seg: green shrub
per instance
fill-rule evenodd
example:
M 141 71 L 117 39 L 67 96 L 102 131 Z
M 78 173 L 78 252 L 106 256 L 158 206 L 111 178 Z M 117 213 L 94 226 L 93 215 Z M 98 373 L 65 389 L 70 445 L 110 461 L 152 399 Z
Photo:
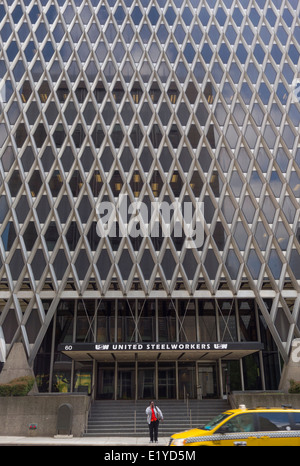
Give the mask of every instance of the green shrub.
M 290 383 L 289 393 L 294 394 L 300 393 L 300 382 L 296 382 L 292 379 L 289 381 Z
M 0 396 L 4 397 L 6 396 L 10 396 L 11 394 L 11 388 L 9 384 L 0 384 Z
M 32 388 L 34 383 L 34 377 L 26 376 L 22 377 L 21 377 L 14 379 L 8 383 L 4 384 L 0 384 L 0 396 L 26 396 Z

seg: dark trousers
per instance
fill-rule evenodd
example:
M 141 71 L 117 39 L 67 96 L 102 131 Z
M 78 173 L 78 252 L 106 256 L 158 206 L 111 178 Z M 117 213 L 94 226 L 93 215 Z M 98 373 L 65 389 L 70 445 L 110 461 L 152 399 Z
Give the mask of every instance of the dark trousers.
M 151 441 L 157 441 L 158 439 L 158 433 L 159 421 L 157 420 L 155 421 L 150 422 L 149 426 L 150 440 Z

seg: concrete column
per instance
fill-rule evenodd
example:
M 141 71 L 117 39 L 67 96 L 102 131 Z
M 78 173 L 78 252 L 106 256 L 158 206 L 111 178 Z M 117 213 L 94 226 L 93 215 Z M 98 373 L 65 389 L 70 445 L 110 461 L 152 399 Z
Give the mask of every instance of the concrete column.
M 16 342 L 13 346 L 8 356 L 6 361 L 0 374 L 0 383 L 8 383 L 12 380 L 19 377 L 28 376 L 34 377 L 34 374 L 28 363 L 27 356 L 23 344 L 20 342 Z M 34 387 L 31 391 L 37 392 L 38 390 L 35 383 Z

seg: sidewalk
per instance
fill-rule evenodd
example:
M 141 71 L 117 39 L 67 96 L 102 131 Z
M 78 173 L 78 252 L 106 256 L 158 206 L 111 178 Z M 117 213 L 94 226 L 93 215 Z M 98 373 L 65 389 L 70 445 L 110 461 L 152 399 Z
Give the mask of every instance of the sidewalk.
M 73 437 L 64 436 L 46 437 L 4 436 L 0 436 L 0 446 L 23 446 L 27 445 L 34 446 L 146 446 L 151 448 L 156 446 L 161 447 L 167 446 L 169 442 L 169 437 L 163 437 L 158 440 L 158 443 L 150 443 L 149 438 L 143 437 Z

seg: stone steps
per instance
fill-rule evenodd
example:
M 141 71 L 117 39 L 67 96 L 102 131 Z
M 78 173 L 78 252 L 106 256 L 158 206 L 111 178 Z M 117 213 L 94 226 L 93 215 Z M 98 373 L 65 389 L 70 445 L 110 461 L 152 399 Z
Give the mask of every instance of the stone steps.
M 148 401 L 110 401 L 104 400 L 93 402 L 89 415 L 85 436 L 148 436 L 148 426 L 145 411 L 148 405 Z M 207 423 L 216 415 L 227 410 L 229 406 L 226 400 L 190 400 L 188 404 L 182 401 L 175 401 L 163 400 L 157 403 L 164 415 L 164 422 L 160 422 L 159 433 L 160 436 L 168 436 L 178 431 L 186 430 L 194 427 L 198 427 Z

